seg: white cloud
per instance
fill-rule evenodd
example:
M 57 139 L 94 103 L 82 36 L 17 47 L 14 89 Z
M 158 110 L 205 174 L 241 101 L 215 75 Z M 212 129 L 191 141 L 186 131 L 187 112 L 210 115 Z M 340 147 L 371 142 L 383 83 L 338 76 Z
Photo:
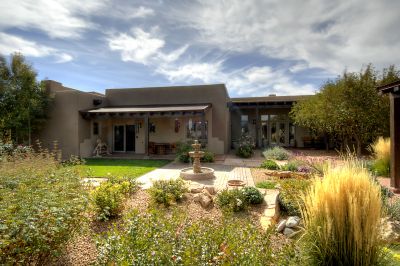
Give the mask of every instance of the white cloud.
M 268 57 L 286 60 L 302 61 L 312 68 L 320 68 L 335 74 L 340 74 L 346 66 L 351 71 L 360 69 L 363 64 L 371 62 L 378 67 L 386 66 L 400 61 L 400 54 L 397 50 L 400 45 L 400 37 L 398 33 L 400 2 L 388 0 L 376 1 L 353 0 L 329 1 L 312 0 L 307 2 L 294 0 L 288 1 L 273 0 L 269 1 L 250 0 L 244 1 L 239 0 L 225 1 L 203 0 L 184 5 L 179 8 L 171 8 L 169 18 L 174 19 L 181 25 L 187 25 L 198 32 L 196 41 L 206 45 L 217 47 L 223 51 L 252 52 L 260 52 Z
M 199 81 L 207 83 L 214 82 L 216 78 L 220 78 L 223 74 L 221 68 L 222 62 L 217 62 L 215 63 L 192 63 L 186 64 L 179 66 L 165 66 L 167 67 L 162 66 L 157 69 L 157 72 L 167 77 L 170 81 L 177 82 L 199 82 Z
M 131 61 L 144 64 L 148 64 L 149 60 L 153 57 L 158 54 L 159 50 L 163 47 L 165 43 L 164 40 L 153 36 L 151 33 L 146 32 L 139 28 L 133 28 L 132 31 L 133 36 L 123 33 L 121 33 L 116 36 L 109 39 L 109 48 L 114 51 L 121 51 L 121 59 L 124 61 Z
M 142 6 L 138 7 L 140 8 L 133 8 L 133 9 L 126 12 L 129 18 L 143 18 L 154 15 L 154 13 L 155 13 L 153 9 Z
M 53 38 L 78 38 L 86 30 L 96 26 L 85 17 L 103 8 L 104 3 L 94 0 L 87 0 L 83 1 L 77 0 L 60 0 L 56 1 L 50 0 L 5 0 L 0 2 L 0 29 L 16 28 L 25 29 L 36 29 L 44 32 L 49 36 Z
M 16 52 L 20 52 L 25 56 L 38 57 L 42 57 L 51 56 L 55 57 L 57 63 L 64 63 L 72 60 L 74 58 L 67 53 L 61 52 L 57 49 L 50 47 L 38 44 L 35 42 L 31 41 L 12 35 L 0 32 L 0 51 L 5 55 L 11 54 Z

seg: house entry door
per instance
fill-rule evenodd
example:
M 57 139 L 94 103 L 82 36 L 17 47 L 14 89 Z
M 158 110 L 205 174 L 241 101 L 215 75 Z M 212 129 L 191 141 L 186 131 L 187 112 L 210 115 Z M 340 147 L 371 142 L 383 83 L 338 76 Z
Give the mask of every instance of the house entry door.
M 270 125 L 269 129 L 270 133 L 270 142 L 269 140 L 270 145 L 275 146 L 275 145 L 280 146 L 287 146 L 286 134 L 287 132 L 287 123 L 283 121 L 279 122 L 271 122 Z
M 113 134 L 114 142 L 114 151 L 117 152 L 131 152 L 135 151 L 135 126 L 133 125 L 114 125 L 114 130 Z

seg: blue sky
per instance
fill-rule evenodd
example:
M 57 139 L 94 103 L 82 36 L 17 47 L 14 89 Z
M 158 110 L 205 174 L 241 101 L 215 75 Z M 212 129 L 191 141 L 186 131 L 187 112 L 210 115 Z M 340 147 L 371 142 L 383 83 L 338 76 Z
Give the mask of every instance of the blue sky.
M 400 62 L 400 36 L 398 28 L 400 24 L 400 1 L 392 0 L 371 1 L 359 0 L 335 1 L 329 0 L 293 1 L 267 0 L 244 0 L 219 1 L 215 0 L 191 1 L 161 0 L 157 1 L 35 0 L 1 0 L 0 5 L 0 53 L 6 56 L 17 51 L 22 52 L 37 70 L 40 79 L 47 78 L 59 81 L 66 86 L 87 91 L 103 92 L 107 88 L 161 86 L 194 84 L 225 83 L 232 97 L 249 96 L 310 94 L 318 90 L 324 81 L 335 78 L 345 70 L 357 71 L 370 62 L 378 69 Z

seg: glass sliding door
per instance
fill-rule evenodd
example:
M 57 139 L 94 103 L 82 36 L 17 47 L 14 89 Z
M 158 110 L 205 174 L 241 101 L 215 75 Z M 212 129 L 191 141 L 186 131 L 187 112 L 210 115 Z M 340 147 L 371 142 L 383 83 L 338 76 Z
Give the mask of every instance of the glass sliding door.
M 126 145 L 125 149 L 127 152 L 131 152 L 135 151 L 135 126 L 133 125 L 126 125 L 125 129 L 126 141 Z
M 114 151 L 120 151 L 118 152 L 124 151 L 124 146 L 125 132 L 124 125 L 115 125 L 114 128 Z
M 114 145 L 114 151 L 117 152 L 131 152 L 135 151 L 135 126 L 133 125 L 114 125 L 113 139 Z

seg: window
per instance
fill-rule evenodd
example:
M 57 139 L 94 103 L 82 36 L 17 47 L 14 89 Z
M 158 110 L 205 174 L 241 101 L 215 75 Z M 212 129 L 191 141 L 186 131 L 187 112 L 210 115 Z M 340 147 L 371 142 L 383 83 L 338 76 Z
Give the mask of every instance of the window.
M 99 133 L 99 124 L 96 122 L 94 122 L 93 125 L 93 135 L 98 135 Z
M 241 115 L 241 131 L 242 135 L 244 133 L 248 133 L 249 129 L 248 124 L 248 115 Z
M 192 139 L 202 139 L 202 134 L 201 136 L 202 130 L 202 125 L 203 127 L 202 121 L 195 121 L 189 120 L 189 122 L 187 124 L 187 138 Z M 204 135 L 205 133 L 204 139 L 208 139 L 208 123 L 209 122 L 205 121 L 204 127 Z

